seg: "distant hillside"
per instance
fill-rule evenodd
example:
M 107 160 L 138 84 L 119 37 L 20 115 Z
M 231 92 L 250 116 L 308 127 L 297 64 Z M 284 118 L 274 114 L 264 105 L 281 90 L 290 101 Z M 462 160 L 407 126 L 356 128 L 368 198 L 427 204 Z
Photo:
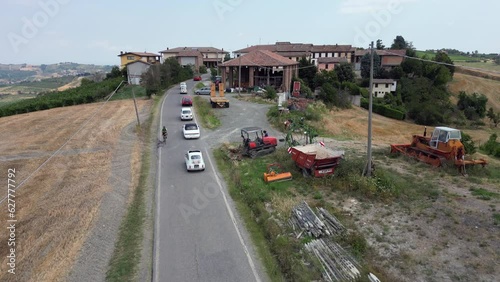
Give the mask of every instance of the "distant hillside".
M 46 64 L 39 65 L 21 64 L 0 64 L 0 85 L 9 85 L 23 82 L 38 81 L 48 78 L 55 78 L 69 76 L 81 76 L 88 75 L 99 72 L 103 72 L 105 73 L 110 72 L 113 66 L 109 65 L 104 65 L 81 64 L 69 62 L 65 62 L 61 63 L 44 65 Z

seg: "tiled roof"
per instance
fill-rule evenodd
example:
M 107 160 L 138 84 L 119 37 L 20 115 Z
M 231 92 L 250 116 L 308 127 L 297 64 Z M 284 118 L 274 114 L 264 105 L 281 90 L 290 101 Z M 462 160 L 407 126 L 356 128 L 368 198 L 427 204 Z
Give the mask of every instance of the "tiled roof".
M 178 48 L 167 49 L 159 52 L 162 53 L 177 53 L 190 50 L 199 51 L 203 53 L 230 53 L 213 47 L 176 47 Z
M 356 50 L 350 45 L 313 45 L 311 52 L 348 52 Z
M 246 53 L 257 50 L 267 50 L 280 53 L 283 52 L 350 52 L 356 50 L 350 45 L 316 45 L 305 43 L 276 42 L 276 44 L 266 45 L 256 45 L 245 48 L 238 50 L 232 52 L 235 53 Z
M 118 55 L 119 57 L 124 56 L 130 54 L 136 55 L 142 57 L 158 57 L 161 55 L 152 53 L 144 52 L 125 52 Z
M 241 61 L 241 66 L 256 66 L 273 67 L 284 66 L 297 65 L 298 62 L 289 59 L 267 50 L 257 50 L 233 59 L 223 63 L 222 66 L 239 66 Z
M 383 50 L 375 50 L 377 55 L 382 56 L 404 56 L 406 53 L 406 49 L 385 49 Z M 371 51 L 368 49 L 364 49 L 366 50 L 356 50 L 355 52 L 355 56 L 363 56 Z
M 396 80 L 390 79 L 373 79 L 373 83 L 387 83 L 391 84 Z
M 178 52 L 177 57 L 195 57 L 202 56 L 201 52 L 200 51 L 192 50 L 185 50 Z
M 137 63 L 141 63 L 149 65 L 153 65 L 152 63 L 143 61 L 141 60 L 136 60 L 138 61 L 133 61 L 126 64 L 125 64 L 126 66 Z
M 284 57 L 306 57 L 310 55 L 310 52 L 304 51 L 300 51 L 296 52 L 276 52 L 280 55 Z
M 346 63 L 348 62 L 346 57 L 320 57 L 322 58 L 318 58 L 318 63 Z

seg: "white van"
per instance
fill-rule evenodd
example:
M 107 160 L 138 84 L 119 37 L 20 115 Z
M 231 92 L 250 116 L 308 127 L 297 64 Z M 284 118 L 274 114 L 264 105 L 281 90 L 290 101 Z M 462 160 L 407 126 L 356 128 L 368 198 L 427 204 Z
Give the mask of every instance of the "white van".
M 187 89 L 187 85 L 185 83 L 181 83 L 180 88 L 180 94 L 186 94 L 188 93 Z

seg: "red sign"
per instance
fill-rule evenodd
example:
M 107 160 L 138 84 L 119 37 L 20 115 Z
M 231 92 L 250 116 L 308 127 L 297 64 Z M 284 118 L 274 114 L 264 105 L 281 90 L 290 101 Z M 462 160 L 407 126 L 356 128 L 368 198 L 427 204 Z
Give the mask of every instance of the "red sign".
M 300 93 L 300 87 L 301 85 L 299 81 L 294 81 L 293 88 L 293 92 L 296 92 Z

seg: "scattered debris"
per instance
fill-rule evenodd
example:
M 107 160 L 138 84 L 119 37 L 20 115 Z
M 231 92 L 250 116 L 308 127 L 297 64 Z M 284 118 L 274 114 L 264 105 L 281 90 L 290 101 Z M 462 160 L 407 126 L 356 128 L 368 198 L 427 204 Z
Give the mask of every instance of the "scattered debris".
M 346 230 L 344 226 L 332 215 L 326 210 L 322 208 L 317 208 L 317 210 L 319 217 L 317 216 L 305 201 L 304 201 L 292 209 L 292 218 L 289 220 L 294 230 L 294 232 L 297 228 L 301 229 L 295 232 L 303 231 L 312 237 L 317 238 L 333 235 L 337 235 L 341 234 Z
M 327 239 L 314 239 L 305 245 L 306 249 L 307 250 L 315 255 L 320 261 L 323 267 L 323 276 L 326 281 L 357 281 L 361 276 L 359 269 L 360 267 L 358 263 L 338 244 Z

